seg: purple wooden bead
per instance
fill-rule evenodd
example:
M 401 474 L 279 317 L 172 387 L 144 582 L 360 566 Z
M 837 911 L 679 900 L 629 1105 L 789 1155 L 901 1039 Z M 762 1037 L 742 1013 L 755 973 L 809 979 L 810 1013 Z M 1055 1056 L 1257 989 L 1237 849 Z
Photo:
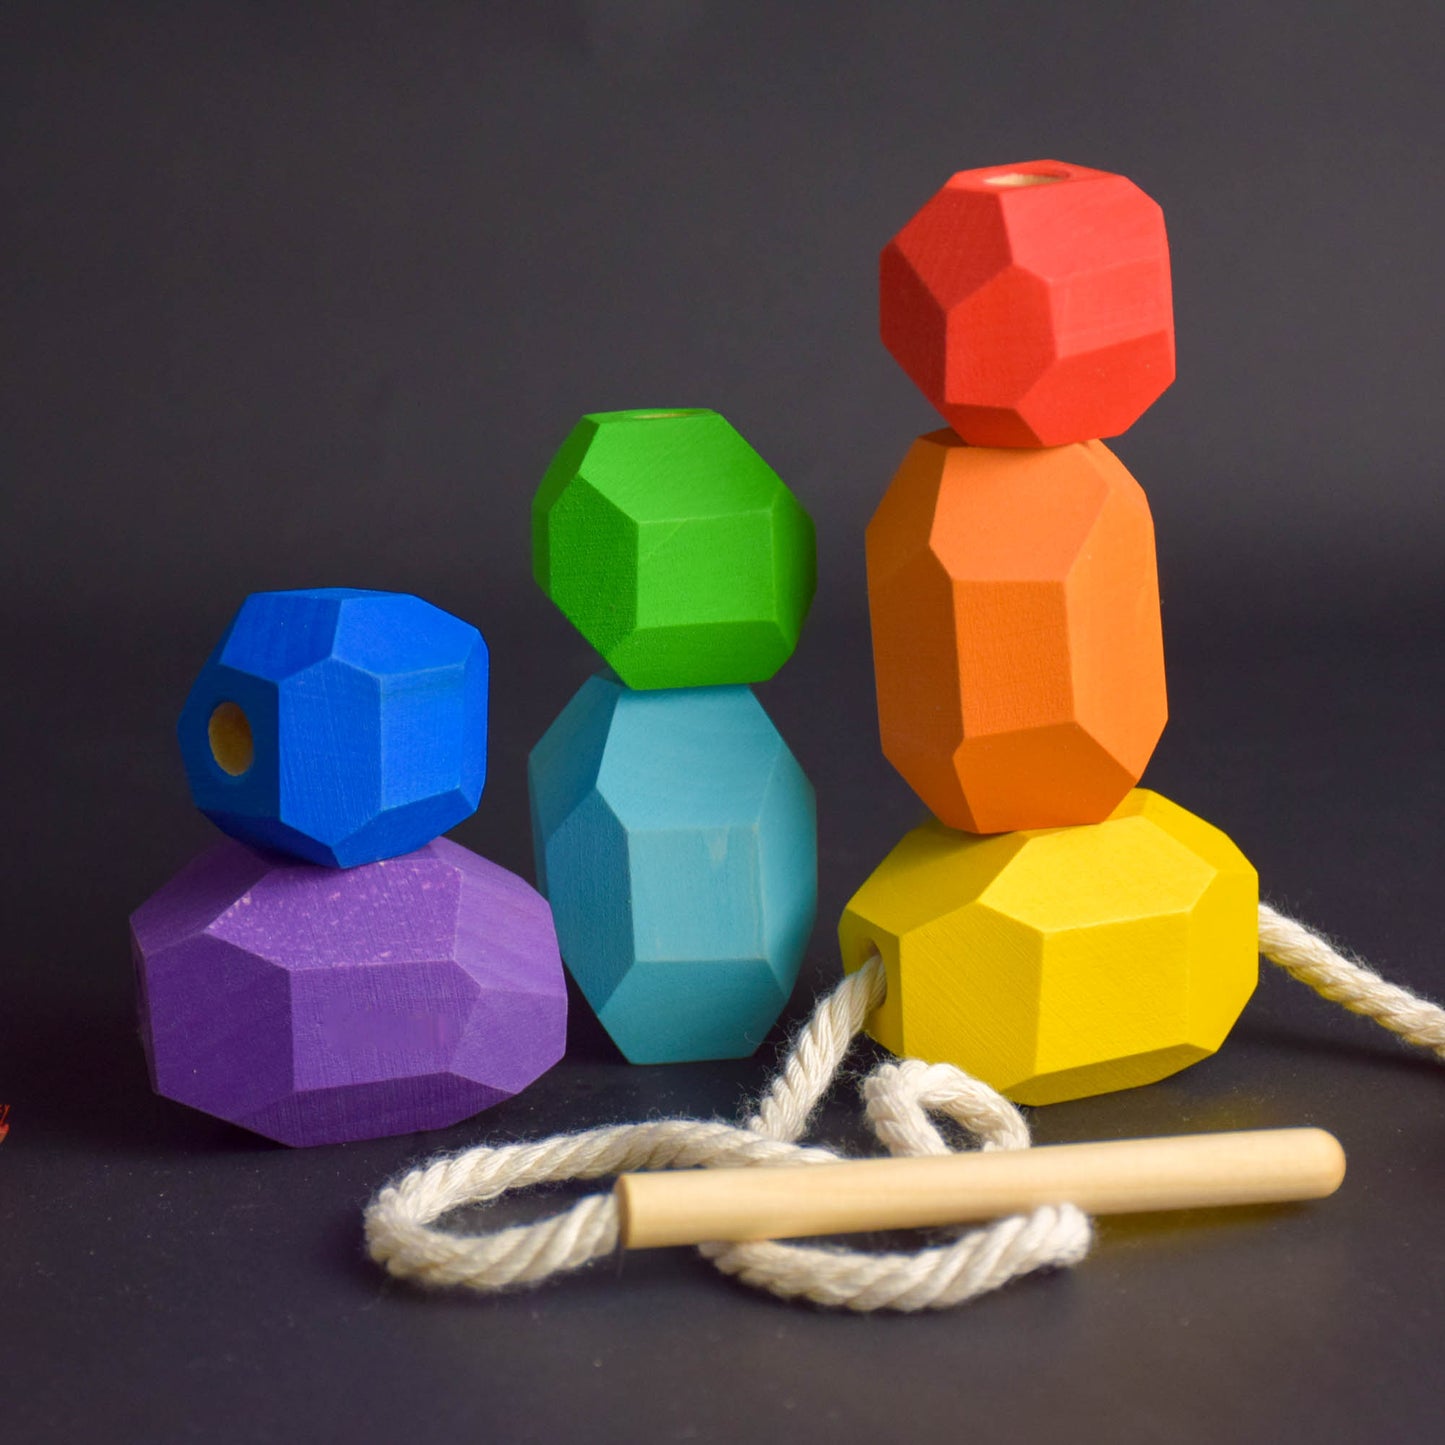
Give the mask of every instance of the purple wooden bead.
M 561 1057 L 565 1040 L 566 992 L 549 905 L 520 877 L 442 837 L 413 853 L 342 871 L 265 854 L 227 839 L 194 860 L 131 916 L 142 1035 L 156 1092 L 290 1145 L 331 1143 L 448 1126 L 520 1091 Z

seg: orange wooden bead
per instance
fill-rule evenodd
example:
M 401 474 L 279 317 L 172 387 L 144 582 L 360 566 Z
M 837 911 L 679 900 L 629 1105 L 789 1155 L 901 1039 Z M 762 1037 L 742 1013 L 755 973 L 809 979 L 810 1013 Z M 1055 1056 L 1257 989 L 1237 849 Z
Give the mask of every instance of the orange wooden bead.
M 1105 819 L 1139 779 L 1168 717 L 1152 518 L 1143 492 L 1125 467 L 1098 440 L 1042 451 L 972 448 L 946 430 L 916 440 L 867 528 L 867 568 L 880 725 L 884 753 L 933 812 L 950 827 L 983 833 L 1094 823 Z
M 1175 361 L 1169 257 L 1163 216 L 1159 205 L 1123 176 L 1053 160 L 959 172 L 911 219 L 882 253 L 880 268 L 881 333 L 885 346 L 960 436 L 972 444 L 995 447 L 1044 447 L 1118 435 L 1129 427 L 1174 379 Z

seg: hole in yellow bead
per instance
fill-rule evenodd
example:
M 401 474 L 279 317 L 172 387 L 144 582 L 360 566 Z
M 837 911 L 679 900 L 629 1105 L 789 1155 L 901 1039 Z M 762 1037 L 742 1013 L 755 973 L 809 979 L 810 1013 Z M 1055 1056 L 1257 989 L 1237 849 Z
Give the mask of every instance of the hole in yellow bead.
M 998 188 L 1020 188 L 1057 183 L 1068 178 L 1063 174 L 1043 172 L 1008 172 L 984 178 L 984 184 Z
M 208 725 L 208 740 L 213 757 L 220 768 L 230 776 L 242 775 L 251 767 L 254 760 L 254 742 L 249 720 L 241 707 L 233 702 L 225 701 L 216 707 L 210 717 Z
M 865 937 L 857 943 L 857 955 L 860 961 L 858 967 L 861 969 L 871 962 L 876 962 L 880 968 L 885 970 L 884 991 L 874 1008 L 881 1007 L 887 996 L 886 969 L 881 948 L 872 937 Z

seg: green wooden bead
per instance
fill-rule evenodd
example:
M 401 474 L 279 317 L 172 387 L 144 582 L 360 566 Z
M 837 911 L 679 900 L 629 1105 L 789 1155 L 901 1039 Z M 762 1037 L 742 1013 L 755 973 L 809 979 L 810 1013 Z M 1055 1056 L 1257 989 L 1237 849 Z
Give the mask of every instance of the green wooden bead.
M 587 415 L 576 425 L 547 470 L 533 504 L 534 573 L 540 585 L 629 688 L 648 689 L 751 683 L 770 678 L 793 652 L 816 585 L 814 524 L 787 487 L 726 419 L 709 409 L 624 411 Z

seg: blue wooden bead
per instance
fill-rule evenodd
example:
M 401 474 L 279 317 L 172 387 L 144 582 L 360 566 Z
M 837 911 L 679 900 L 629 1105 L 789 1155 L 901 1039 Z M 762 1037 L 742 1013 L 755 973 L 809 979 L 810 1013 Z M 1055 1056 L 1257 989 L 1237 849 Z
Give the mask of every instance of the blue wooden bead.
M 641 1063 L 744 1057 L 756 1050 L 791 994 L 816 911 L 816 821 L 813 788 L 748 686 L 631 692 L 609 674 L 589 679 L 538 743 L 529 760 L 529 778 L 538 881 L 551 902 L 564 961 L 605 1028 L 629 1061 Z
M 414 851 L 470 815 L 478 805 L 486 774 L 488 651 L 477 629 L 413 595 L 343 589 L 254 593 L 242 606 L 193 686 L 179 719 L 179 742 L 195 803 L 219 828 L 246 842 L 321 864 L 346 868 Z

